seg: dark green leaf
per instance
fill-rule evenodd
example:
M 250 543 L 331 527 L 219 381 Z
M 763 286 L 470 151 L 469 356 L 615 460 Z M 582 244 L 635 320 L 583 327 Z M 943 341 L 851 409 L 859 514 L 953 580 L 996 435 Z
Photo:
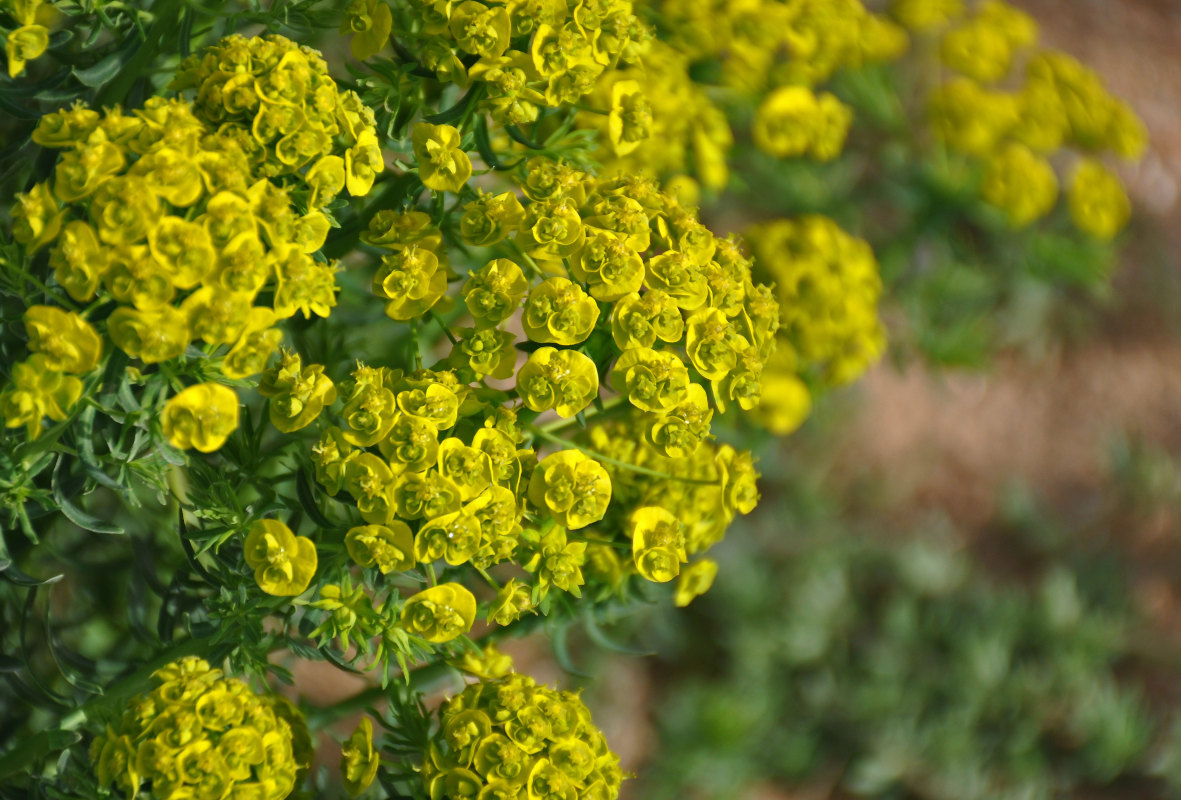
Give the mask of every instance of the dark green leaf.
M 66 459 L 62 458 L 55 469 L 53 479 L 53 495 L 61 511 L 71 522 L 79 527 L 93 532 L 105 534 L 120 535 L 125 533 L 124 529 L 119 526 L 106 522 L 74 505 L 66 496 L 60 481 L 60 474 Z

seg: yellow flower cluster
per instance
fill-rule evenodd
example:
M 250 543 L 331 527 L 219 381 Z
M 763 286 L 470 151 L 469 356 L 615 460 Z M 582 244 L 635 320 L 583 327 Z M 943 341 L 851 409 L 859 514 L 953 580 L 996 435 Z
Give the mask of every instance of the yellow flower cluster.
M 443 704 L 439 710 L 440 730 L 423 758 L 422 777 L 430 798 L 485 798 L 501 800 L 612 800 L 618 796 L 623 777 L 618 760 L 593 722 L 589 711 L 576 694 L 540 686 L 527 676 L 512 674 L 498 679 L 480 680 Z
M 36 59 L 44 53 L 49 43 L 49 32 L 45 25 L 38 23 L 38 12 L 42 7 L 42 0 L 2 0 L 0 7 L 12 16 L 20 26 L 6 34 L 5 45 L 9 76 L 15 78 L 23 72 L 26 62 Z
M 588 528 L 587 570 L 605 585 L 619 585 L 627 574 L 637 574 L 649 581 L 663 583 L 679 577 L 675 599 L 680 606 L 710 588 L 717 566 L 708 559 L 699 559 L 685 567 L 690 558 L 705 552 L 724 537 L 727 528 L 737 515 L 750 513 L 758 503 L 757 476 L 751 456 L 728 445 L 704 444 L 687 456 L 667 456 L 650 440 L 636 440 L 634 419 L 625 418 L 592 426 L 585 436 L 591 450 L 602 455 L 615 492 L 611 509 L 603 524 Z M 614 541 L 627 546 L 633 556 L 625 563 L 620 563 Z
M 353 91 L 341 91 L 328 73 L 327 64 L 319 53 L 276 34 L 260 38 L 230 35 L 208 50 L 185 59 L 170 86 L 171 90 L 195 90 L 194 114 L 204 122 L 220 130 L 229 125 L 249 162 L 252 176 L 292 176 L 307 189 L 306 205 L 310 210 L 324 207 L 345 189 L 354 197 L 365 196 L 384 167 L 372 112 Z
M 226 677 L 202 659 L 190 656 L 153 672 L 156 688 L 131 700 L 117 727 L 111 726 L 92 743 L 91 755 L 101 787 L 115 786 L 132 798 L 147 785 L 153 798 L 165 800 L 215 800 L 232 796 L 279 800 L 288 796 L 309 765 L 310 742 L 302 716 L 288 701 L 276 695 L 255 695 L 244 682 Z
M 860 0 L 746 0 L 737 3 L 724 0 L 661 0 L 655 4 L 663 24 L 669 29 L 668 40 L 693 61 L 721 58 L 721 83 L 755 92 L 788 85 L 813 86 L 830 78 L 838 69 L 898 57 L 908 45 L 906 33 L 886 17 L 869 12 Z
M 709 445 L 711 416 L 733 404 L 747 411 L 759 405 L 762 368 L 775 345 L 779 306 L 770 288 L 753 283 L 752 265 L 733 240 L 719 240 L 673 197 L 642 178 L 601 179 L 560 163 L 537 157 L 518 177 L 523 196 L 477 192 L 459 224 L 460 238 L 513 256 L 492 258 L 466 276 L 460 290 L 473 324 L 453 340 L 451 351 L 429 369 L 406 371 L 358 364 L 350 379 L 333 385 L 319 365 L 306 366 L 290 353 L 262 376 L 261 391 L 271 399 L 271 418 L 283 431 L 297 430 L 325 413 L 330 420 L 313 451 L 317 480 L 331 496 L 348 495 L 364 523 L 348 530 L 344 544 L 354 563 L 387 574 L 435 564 L 483 569 L 512 559 L 531 575 L 529 583 L 509 582 L 488 612 L 489 619 L 506 625 L 557 591 L 579 595 L 588 569 L 606 557 L 590 532 L 612 511 L 615 474 L 592 449 L 568 448 L 542 456 L 536 449 L 547 430 L 526 423 L 550 411 L 560 419 L 628 407 L 630 437 L 641 436 L 655 458 L 695 465 L 692 480 L 706 482 L 693 508 L 667 505 L 699 530 L 683 554 L 692 555 L 717 540 L 734 514 L 750 511 L 757 497 L 749 456 Z M 392 319 L 416 321 L 444 298 L 453 280 L 440 231 L 423 211 L 383 211 L 375 215 L 363 239 L 384 253 L 372 287 Z M 471 629 L 477 608 L 471 593 L 455 582 L 423 590 L 404 603 L 399 625 L 431 644 L 449 641 Z M 638 563 L 652 564 L 669 546 L 644 534 Z M 307 584 L 297 580 L 290 591 L 271 591 L 264 582 L 292 581 L 291 574 L 267 580 L 259 555 L 257 581 L 272 593 L 295 594 Z M 666 581 L 680 572 L 680 557 L 674 565 L 646 568 L 646 577 Z M 487 383 L 515 377 L 510 389 Z M 690 518 L 711 519 L 709 533 Z M 529 354 L 519 364 L 516 345 Z
M 1145 128 L 1128 105 L 1108 92 L 1097 74 L 1065 53 L 1037 49 L 1037 25 L 1030 17 L 999 0 L 982 0 L 969 11 L 960 3 L 949 4 L 919 24 L 918 4 L 897 4 L 896 11 L 911 27 L 936 31 L 942 61 L 955 75 L 935 89 L 930 101 L 934 134 L 951 148 L 985 161 L 981 196 L 1005 213 L 1013 227 L 1023 227 L 1048 214 L 1058 199 L 1058 178 L 1048 159 L 1066 147 L 1096 154 L 1106 150 L 1124 158 L 1138 158 L 1146 145 Z M 1111 238 L 1126 224 L 1128 202 L 1120 180 L 1089 158 L 1077 168 L 1069 189 L 1071 216 L 1079 229 L 1100 238 Z M 997 88 L 993 85 L 1014 73 L 1024 53 L 1024 80 L 1014 88 Z M 1097 181 L 1098 169 L 1105 177 Z
M 594 89 L 599 78 L 622 64 L 635 64 L 648 36 L 647 28 L 635 17 L 630 0 L 598 0 L 592 3 L 568 3 L 563 0 L 516 0 L 509 2 L 450 1 L 404 4 L 408 25 L 397 32 L 399 43 L 441 82 L 481 91 L 480 107 L 501 124 L 522 125 L 537 120 L 540 109 L 575 104 Z M 362 58 L 377 52 L 388 39 L 392 24 L 385 0 L 361 0 L 350 5 L 344 26 L 356 32 L 353 42 L 354 54 Z
M 109 303 L 115 306 L 98 330 L 118 349 L 147 365 L 176 358 L 197 341 L 220 350 L 220 372 L 231 380 L 261 372 L 282 338 L 276 323 L 295 314 L 327 316 L 336 302 L 335 265 L 313 259 L 333 223 L 320 208 L 346 187 L 354 195 L 366 194 L 382 165 L 371 114 L 353 93 L 339 93 L 317 54 L 280 37 L 249 39 L 233 36 L 188 62 L 176 85 L 197 87 L 197 102 L 150 98 L 142 109 L 126 115 L 117 108 L 98 112 L 80 105 L 44 116 L 33 133 L 35 143 L 62 151 L 52 178 L 17 196 L 13 212 L 14 237 L 30 255 L 47 248 L 54 281 L 76 302 L 90 304 L 87 315 Z M 27 325 L 42 332 L 29 340 L 36 369 L 25 370 L 0 397 L 6 426 L 25 426 L 32 438 L 39 433 L 44 416 L 61 421 L 82 392 L 76 377 L 97 368 L 101 343 L 93 326 L 77 313 L 39 306 L 28 311 Z M 171 400 L 163 418 L 165 434 L 175 447 L 215 450 L 236 425 L 237 404 L 227 389 L 207 383 Z M 289 396 L 287 424 L 297 428 L 328 389 L 312 376 L 292 376 L 292 383 L 271 387 Z M 63 360 L 54 353 L 80 348 L 89 356 Z
M 724 113 L 690 77 L 690 58 L 665 42 L 653 40 L 646 46 L 641 65 L 613 72 L 600 81 L 589 103 L 595 109 L 611 109 L 609 114 L 582 113 L 579 117 L 579 127 L 600 131 L 598 155 L 607 166 L 607 172 L 624 175 L 644 174 L 663 177 L 685 172 L 688 167 L 707 188 L 719 190 L 725 187 L 729 174 L 726 157 L 734 138 Z M 635 135 L 628 141 L 629 131 L 646 131 L 646 136 Z M 628 102 L 633 97 L 644 97 L 644 105 L 637 101 Z
M 766 95 L 756 111 L 752 131 L 753 141 L 760 150 L 781 158 L 794 158 L 806 155 L 818 161 L 829 161 L 841 154 L 853 112 L 830 93 L 816 93 L 807 87 L 789 86 L 777 89 Z
M 646 174 L 666 178 L 691 172 L 704 187 L 720 191 L 728 181 L 727 155 L 735 139 L 725 114 L 690 73 L 700 74 L 702 64 L 717 64 L 717 82 L 764 98 L 756 115 L 753 134 L 756 146 L 782 158 L 805 155 L 827 161 L 840 152 L 852 114 L 832 94 L 816 94 L 810 89 L 842 67 L 897 57 L 908 46 L 905 32 L 885 18 L 868 12 L 859 0 L 750 0 L 740 3 L 711 0 L 665 0 L 649 3 L 661 22 L 660 39 L 647 43 L 640 64 L 604 77 L 593 96 L 595 108 L 610 109 L 610 115 L 581 114 L 580 126 L 602 130 L 600 156 L 611 173 Z M 630 110 L 633 130 L 645 129 L 650 135 L 628 144 L 618 121 Z M 632 92 L 646 99 L 642 107 L 625 105 Z
M 25 427 L 30 440 L 39 434 L 44 416 L 59 422 L 65 420 L 83 393 L 83 383 L 77 376 L 91 372 L 99 363 L 103 347 L 102 340 L 94 327 L 78 314 L 50 306 L 37 305 L 27 308 L 24 319 L 31 356 L 26 361 L 15 364 L 12 369 L 12 384 L 0 393 L 0 412 L 7 427 Z
M 885 346 L 885 333 L 876 310 L 882 286 L 876 260 L 868 243 L 844 232 L 835 222 L 823 216 L 807 216 L 794 220 L 777 220 L 752 226 L 744 233 L 762 278 L 774 281 L 782 318 L 776 352 L 767 368 L 774 381 L 774 391 L 767 390 L 764 402 L 754 413 L 770 431 L 783 434 L 795 428 L 807 414 L 810 404 L 804 382 L 826 386 L 852 381 L 881 356 Z

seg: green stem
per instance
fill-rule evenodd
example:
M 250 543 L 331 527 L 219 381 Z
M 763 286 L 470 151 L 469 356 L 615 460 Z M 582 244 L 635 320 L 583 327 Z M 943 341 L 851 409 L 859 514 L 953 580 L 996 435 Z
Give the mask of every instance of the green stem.
M 597 410 L 593 413 L 584 416 L 585 420 L 597 419 L 610 415 L 614 410 L 622 405 L 624 399 L 622 395 L 610 398 L 603 403 L 602 410 Z M 537 429 L 552 433 L 566 428 L 578 422 L 577 415 L 563 419 L 559 419 L 541 426 L 535 426 Z
M 387 696 L 388 689 L 378 685 L 372 685 L 328 707 L 315 707 L 306 714 L 309 726 L 313 730 L 319 730 L 341 719 L 368 708 Z M 446 686 L 460 683 L 456 669 L 441 661 L 410 671 L 410 686 L 414 691 L 424 694 L 429 694 Z
M 571 447 L 602 463 L 609 464 L 618 468 L 661 479 L 697 485 L 715 486 L 721 483 L 719 479 L 703 479 L 678 476 L 656 470 L 628 463 L 611 457 L 556 435 L 542 428 L 534 426 L 529 426 L 528 430 L 536 436 L 566 447 Z

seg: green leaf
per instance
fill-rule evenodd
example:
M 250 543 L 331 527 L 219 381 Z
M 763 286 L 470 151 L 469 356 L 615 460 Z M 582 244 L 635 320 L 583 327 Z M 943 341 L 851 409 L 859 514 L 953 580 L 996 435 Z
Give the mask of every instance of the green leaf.
M 17 748 L 0 758 L 0 779 L 30 770 L 31 765 L 51 753 L 63 750 L 81 741 L 81 735 L 74 731 L 52 730 L 39 733 L 21 743 Z
M 123 535 L 126 531 L 120 526 L 105 522 L 97 517 L 79 508 L 69 501 L 62 489 L 59 474 L 66 459 L 60 458 L 53 474 L 53 495 L 63 515 L 78 527 L 97 533 L 116 535 Z

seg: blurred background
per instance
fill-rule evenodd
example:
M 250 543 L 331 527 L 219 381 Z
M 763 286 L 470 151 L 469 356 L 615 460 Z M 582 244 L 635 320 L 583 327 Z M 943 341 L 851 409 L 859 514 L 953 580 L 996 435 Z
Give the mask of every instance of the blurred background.
M 898 308 L 882 307 L 896 347 L 857 384 L 823 397 L 808 423 L 761 458 L 763 503 L 752 516 L 738 521 L 717 551 L 721 567 L 714 590 L 684 609 L 645 612 L 604 630 L 598 640 L 572 641 L 564 665 L 593 674 L 585 693 L 600 724 L 637 778 L 625 784 L 625 798 L 808 800 L 824 798 L 1181 798 L 1181 661 L 1181 257 L 1181 4 L 1171 0 L 1017 0 L 1041 24 L 1043 44 L 1065 50 L 1093 68 L 1146 122 L 1151 143 L 1145 159 L 1121 170 L 1137 212 L 1122 240 L 1112 290 L 1051 297 L 1035 283 L 1018 286 L 1007 306 L 1001 353 L 961 368 L 914 356 Z M 543 642 L 513 647 L 519 667 L 543 679 L 568 680 Z M 637 641 L 655 651 L 644 658 L 624 650 Z

